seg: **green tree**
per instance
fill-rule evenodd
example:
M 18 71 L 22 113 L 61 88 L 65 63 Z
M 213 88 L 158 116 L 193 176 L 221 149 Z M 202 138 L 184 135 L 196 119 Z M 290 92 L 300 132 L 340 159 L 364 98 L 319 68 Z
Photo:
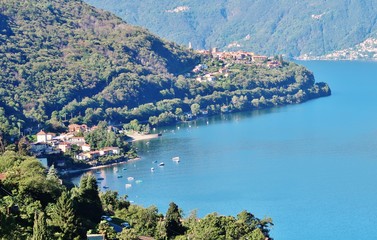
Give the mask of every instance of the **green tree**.
M 130 228 L 132 229 L 123 228 L 121 233 L 120 233 L 117 235 L 119 239 L 120 240 L 139 240 L 139 238 L 135 230 L 135 229 Z
M 255 240 L 265 240 L 266 238 L 266 237 L 260 229 L 256 229 L 252 231 L 250 239 L 249 237 L 248 239 Z
M 175 115 L 179 116 L 183 114 L 183 112 L 182 108 L 176 108 L 175 113 Z
M 137 234 L 142 235 L 150 236 L 154 236 L 156 227 L 157 225 L 157 220 L 162 217 L 158 215 L 157 207 L 153 206 L 147 208 L 143 208 L 139 206 L 135 205 L 130 205 L 128 209 L 123 209 L 119 211 L 115 212 L 117 216 L 122 219 L 126 219 L 135 230 Z
M 50 204 L 47 211 L 49 218 L 48 224 L 53 227 L 55 237 L 66 240 L 74 239 L 76 237 L 80 235 L 78 222 L 75 214 L 72 200 L 68 192 L 64 191 L 59 198 L 55 204 Z
M 125 200 L 127 199 L 127 196 L 121 197 L 119 197 L 118 192 L 109 190 L 103 193 L 102 191 L 100 194 L 100 199 L 102 203 L 103 209 L 106 212 L 110 213 L 114 213 L 116 210 L 127 209 L 130 205 L 129 201 Z
M 32 240 L 43 240 L 50 239 L 51 237 L 47 228 L 46 220 L 44 212 L 37 212 L 36 211 L 34 220 L 33 233 Z
M 183 235 L 185 231 L 185 229 L 182 225 L 181 220 L 181 211 L 179 210 L 177 205 L 173 202 L 171 202 L 167 211 L 165 218 L 166 227 L 167 237 L 170 238 L 179 235 Z
M 47 175 L 46 179 L 48 180 L 57 181 L 58 183 L 59 179 L 58 173 L 54 166 L 54 164 L 52 164 L 49 169 Z
M 88 174 L 86 174 L 81 177 L 80 182 L 79 188 L 73 189 L 73 195 L 74 205 L 77 215 L 80 219 L 83 224 L 84 228 L 90 229 L 94 227 L 98 223 L 103 212 L 101 201 L 99 197 L 98 185 L 95 176 Z
M 26 137 L 22 137 L 18 142 L 17 147 L 18 153 L 21 155 L 25 155 L 25 156 L 29 154 L 30 149 L 30 145 L 27 140 Z
M 100 222 L 97 229 L 99 233 L 105 235 L 105 238 L 108 239 L 116 239 L 117 235 L 114 229 L 107 221 L 104 220 Z
M 167 234 L 165 221 L 161 219 L 157 222 L 156 228 L 155 235 L 154 233 L 154 238 L 158 240 L 162 240 L 167 239 Z
M 194 116 L 197 116 L 195 115 L 199 114 L 200 110 L 200 105 L 197 103 L 195 103 L 191 105 L 191 111 Z

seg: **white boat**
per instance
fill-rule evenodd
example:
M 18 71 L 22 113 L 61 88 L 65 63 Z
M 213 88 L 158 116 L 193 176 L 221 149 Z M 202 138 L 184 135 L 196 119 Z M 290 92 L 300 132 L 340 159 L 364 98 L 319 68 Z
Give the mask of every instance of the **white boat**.
M 180 159 L 177 155 L 177 157 L 173 157 L 172 160 L 178 162 L 180 161 Z
M 164 166 L 165 165 L 164 162 L 160 162 L 159 165 L 160 166 Z
M 125 187 L 128 188 L 132 187 L 132 184 L 125 184 Z
M 127 180 L 129 181 L 133 181 L 134 179 L 134 177 L 128 177 Z
M 137 180 L 134 182 L 138 184 L 142 183 L 142 180 Z
M 151 171 L 152 172 L 155 170 L 152 166 Z

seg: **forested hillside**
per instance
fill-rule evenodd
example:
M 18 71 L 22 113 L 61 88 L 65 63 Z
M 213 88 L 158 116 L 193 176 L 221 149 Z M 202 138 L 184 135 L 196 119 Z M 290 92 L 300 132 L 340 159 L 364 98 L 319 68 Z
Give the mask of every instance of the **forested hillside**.
M 306 54 L 312 56 L 319 56 L 333 51 L 352 47 L 377 33 L 376 17 L 377 9 L 377 2 L 373 0 L 350 1 L 346 0 L 305 0 L 301 1 L 287 0 L 278 0 L 264 1 L 256 0 L 234 1 L 229 0 L 209 1 L 190 0 L 176 1 L 170 0 L 162 1 L 157 4 L 152 0 L 135 1 L 129 0 L 85 0 L 90 4 L 113 12 L 128 22 L 145 27 L 165 38 L 179 43 L 187 45 L 191 42 L 194 48 L 202 49 L 216 46 L 224 50 L 235 49 L 248 50 L 270 55 L 281 54 L 291 57 L 295 57 Z
M 162 97 L 158 94 L 160 89 L 170 85 L 174 74 L 193 68 L 198 61 L 198 57 L 173 43 L 164 41 L 142 29 L 125 24 L 122 20 L 109 13 L 94 8 L 80 1 L 53 1 L 41 0 L 22 1 L 6 0 L 1 2 L 0 13 L 0 21 L 1 25 L 0 34 L 0 103 L 1 117 L 7 116 L 2 121 L 1 131 L 6 132 L 12 129 L 11 133 L 18 132 L 18 128 L 31 122 L 37 123 L 46 121 L 54 110 L 60 110 L 72 101 L 85 101 L 88 105 L 105 106 L 122 106 L 126 104 L 131 107 L 143 102 L 156 100 Z M 64 114 L 64 118 L 74 117 L 68 109 Z M 86 114 L 84 109 L 80 115 Z
M 329 88 L 325 83 L 315 84 L 313 74 L 303 67 L 279 59 L 279 65 L 271 69 L 266 61 L 257 64 L 220 60 L 210 54 L 199 55 L 176 44 L 163 40 L 141 28 L 130 26 L 114 15 L 94 8 L 80 1 L 38 0 L 23 1 L 5 0 L 1 5 L 0 20 L 1 24 L 0 37 L 0 132 L 7 137 L 16 137 L 24 133 L 30 133 L 30 127 L 42 126 L 52 128 L 60 128 L 64 122 L 94 124 L 101 120 L 105 120 L 115 124 L 126 123 L 134 119 L 147 122 L 154 126 L 173 123 L 179 119 L 185 119 L 185 111 L 196 115 L 202 110 L 214 114 L 226 111 L 240 111 L 301 102 L 314 98 L 331 94 Z M 216 79 L 209 81 L 197 81 L 198 77 L 216 73 Z M 191 71 L 201 62 L 209 68 L 196 73 Z

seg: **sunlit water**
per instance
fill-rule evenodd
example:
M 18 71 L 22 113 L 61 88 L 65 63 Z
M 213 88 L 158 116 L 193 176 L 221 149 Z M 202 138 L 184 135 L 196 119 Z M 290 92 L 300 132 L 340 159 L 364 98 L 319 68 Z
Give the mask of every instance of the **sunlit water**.
M 142 160 L 103 169 L 96 175 L 105 178 L 100 184 L 101 188 L 105 185 L 121 194 L 127 194 L 132 201 L 143 206 L 156 205 L 162 213 L 166 212 L 169 202 L 174 201 L 187 215 L 196 208 L 200 217 L 212 212 L 228 215 L 235 215 L 245 209 L 260 217 L 268 216 L 273 218 L 275 225 L 272 234 L 275 239 L 374 239 L 377 235 L 377 83 L 377 63 L 357 62 L 300 62 L 315 72 L 316 80 L 328 82 L 332 90 L 332 96 L 315 100 L 302 104 L 249 113 L 229 114 L 167 128 L 161 138 L 136 143 Z M 177 163 L 170 159 L 178 155 L 181 161 Z M 158 167 L 158 162 L 165 162 L 165 167 Z M 133 182 L 126 179 L 130 176 L 134 177 Z M 124 184 L 132 184 L 127 189 Z M 76 184 L 79 178 L 72 179 Z

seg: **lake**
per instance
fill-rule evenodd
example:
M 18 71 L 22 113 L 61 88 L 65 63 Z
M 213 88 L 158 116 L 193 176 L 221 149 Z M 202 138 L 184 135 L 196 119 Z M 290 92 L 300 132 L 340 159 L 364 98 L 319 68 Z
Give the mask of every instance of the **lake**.
M 317 82 L 322 81 L 327 82 L 332 90 L 332 96 L 314 100 L 301 104 L 245 113 L 229 114 L 182 124 L 164 129 L 163 137 L 156 139 L 136 143 L 142 160 L 103 169 L 99 175 L 105 178 L 100 184 L 128 195 L 131 201 L 144 206 L 155 205 L 159 208 L 160 212 L 165 213 L 171 200 L 177 203 L 187 217 L 192 210 L 197 209 L 199 217 L 214 212 L 226 215 L 235 215 L 245 209 L 260 218 L 268 216 L 273 218 L 275 224 L 271 236 L 278 240 L 311 239 L 373 239 L 377 234 L 377 75 L 377 63 L 369 62 L 336 62 L 314 61 L 312 62 L 299 62 L 314 72 Z M 177 163 L 170 159 L 178 155 L 181 161 Z M 158 167 L 154 161 L 166 163 L 164 167 Z M 134 177 L 134 181 L 127 181 L 128 176 Z M 125 183 L 130 183 L 133 187 L 126 188 Z M 156 169 L 151 173 L 151 166 Z M 116 178 L 120 174 L 124 178 Z M 75 178 L 76 183 L 80 180 Z

